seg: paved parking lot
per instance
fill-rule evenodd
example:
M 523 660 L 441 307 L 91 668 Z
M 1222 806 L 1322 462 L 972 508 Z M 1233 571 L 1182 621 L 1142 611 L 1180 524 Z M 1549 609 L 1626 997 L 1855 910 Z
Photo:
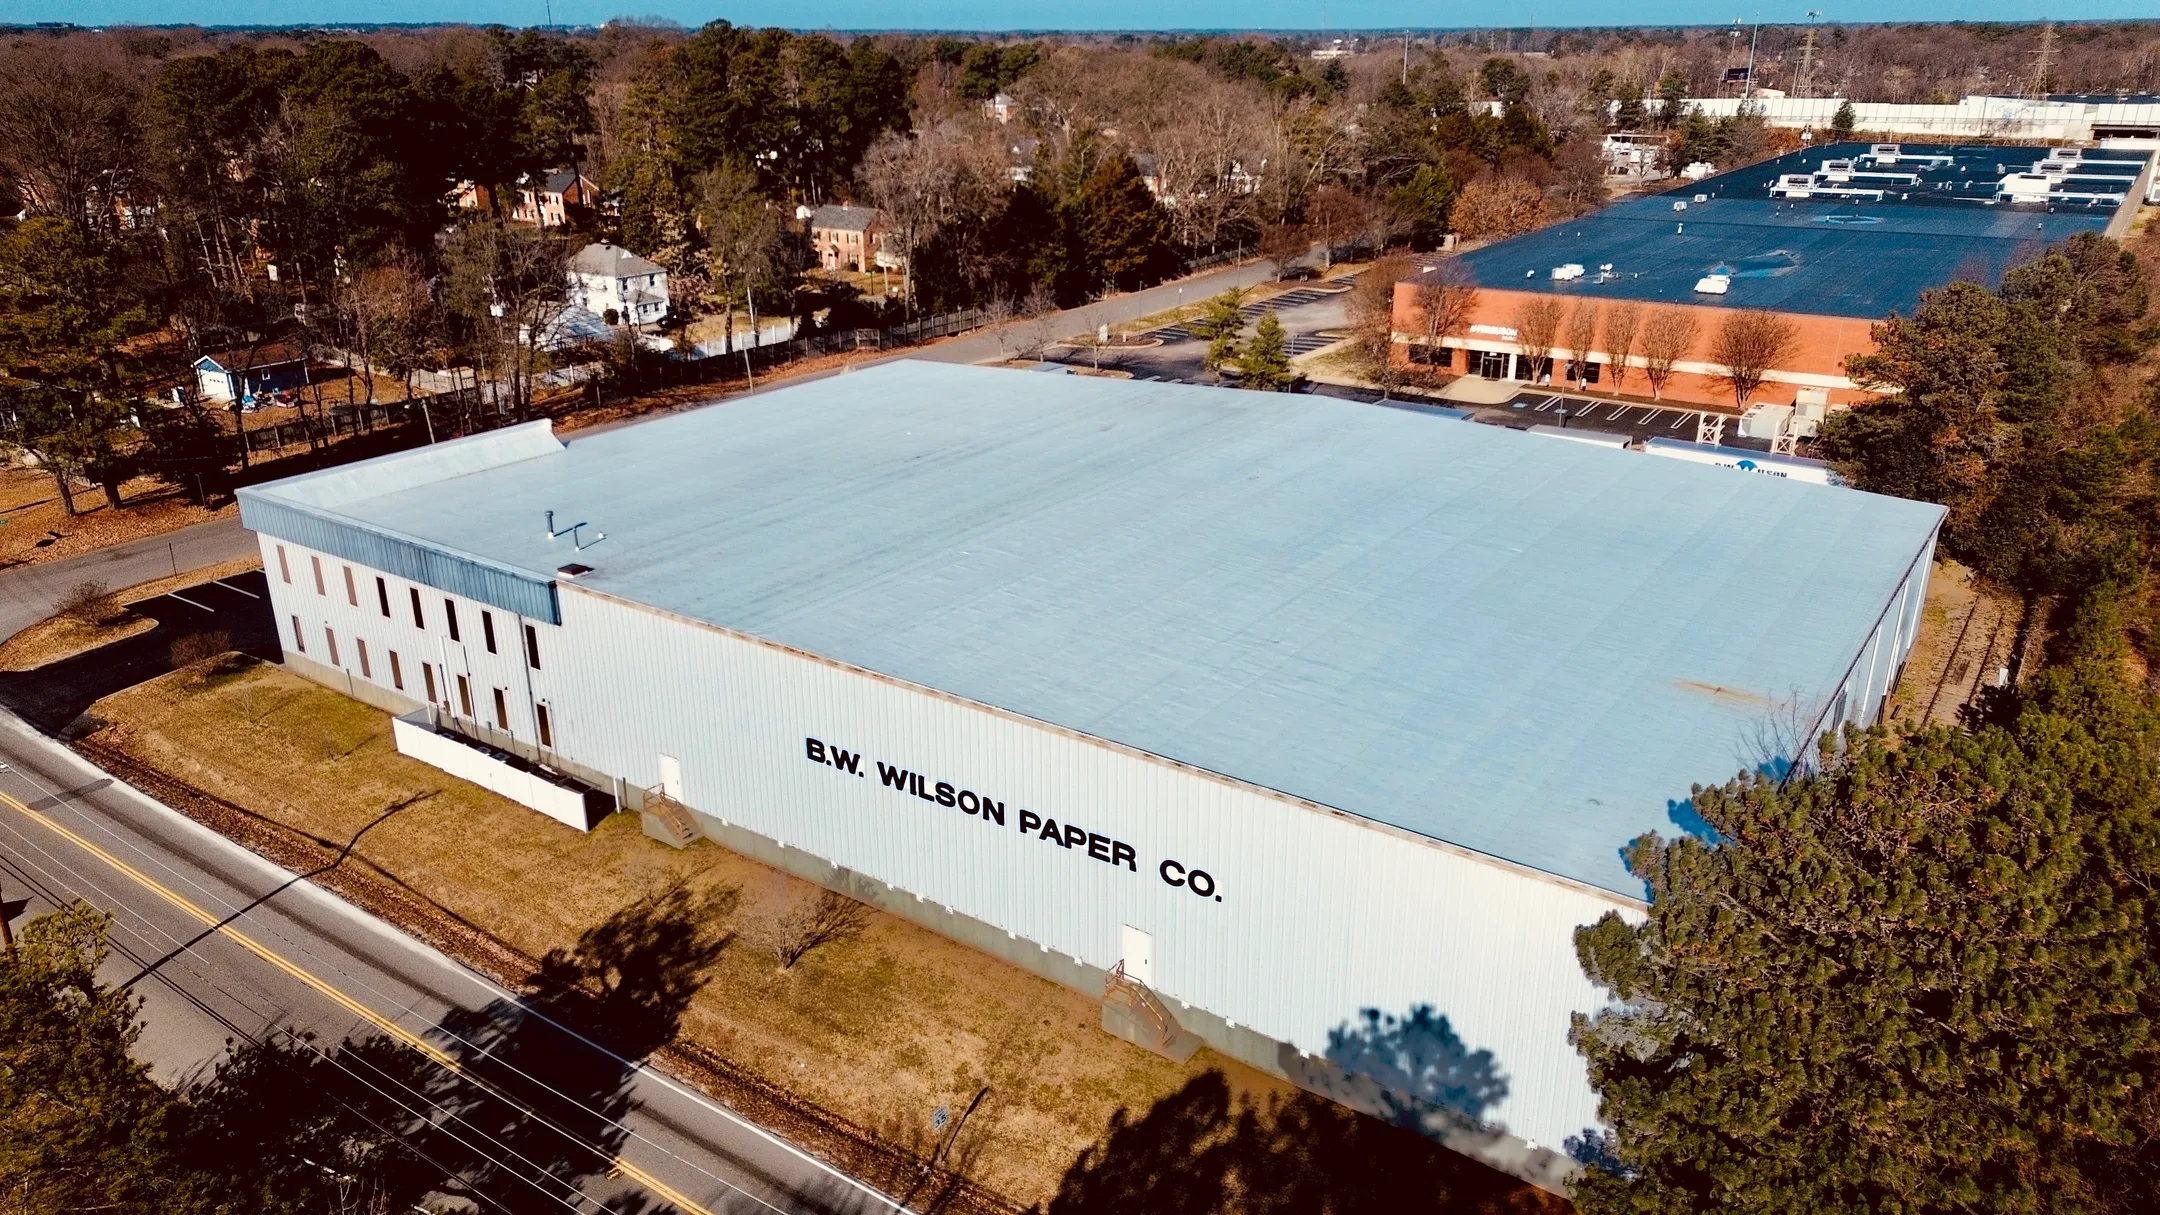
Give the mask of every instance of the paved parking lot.
M 194 634 L 224 632 L 228 646 L 274 662 L 283 659 L 262 571 L 250 573 L 202 584 L 132 604 L 129 610 L 159 622 L 151 631 L 27 672 L 0 673 L 0 703 L 48 734 L 61 731 L 97 699 L 170 671 L 173 642 Z
M 1480 408 L 1480 419 L 1510 425 L 1560 425 L 1628 435 L 1639 440 L 1658 437 L 1695 442 L 1707 417 L 1713 432 L 1722 421 L 1721 445 L 1769 451 L 1768 440 L 1744 439 L 1738 435 L 1738 418 L 1731 414 L 1672 405 L 1623 402 L 1534 389 L 1518 392 L 1504 404 Z

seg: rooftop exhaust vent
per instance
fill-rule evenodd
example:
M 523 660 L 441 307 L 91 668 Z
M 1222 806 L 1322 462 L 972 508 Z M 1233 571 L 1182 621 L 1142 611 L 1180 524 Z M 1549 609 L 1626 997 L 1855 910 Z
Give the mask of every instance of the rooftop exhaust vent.
M 558 567 L 557 573 L 566 578 L 574 579 L 593 571 L 594 567 L 581 563 L 574 562 Z

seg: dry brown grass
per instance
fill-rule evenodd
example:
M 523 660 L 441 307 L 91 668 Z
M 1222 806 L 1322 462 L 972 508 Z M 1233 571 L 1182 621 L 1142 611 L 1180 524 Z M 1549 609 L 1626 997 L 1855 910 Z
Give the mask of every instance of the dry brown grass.
M 1211 1066 L 1227 1071 L 1242 1089 L 1264 1095 L 1287 1087 L 1207 1052 L 1179 1066 L 1101 1033 L 1097 1002 L 874 909 L 859 936 L 828 941 L 787 968 L 771 952 L 741 944 L 729 949 L 683 1022 L 683 1036 L 902 1146 L 931 1138 L 930 1115 L 940 1104 L 959 1109 L 986 1083 L 994 1095 L 970 1123 L 977 1180 L 1022 1203 L 1040 1201 L 1119 1107 L 1144 1110 Z M 737 916 L 746 927 L 815 895 L 807 884 L 708 843 L 678 853 L 643 836 L 633 815 L 619 814 L 584 835 L 395 752 L 386 715 L 271 666 L 176 672 L 99 702 L 92 712 L 113 725 L 95 739 L 232 803 L 320 836 L 344 839 L 392 800 L 433 789 L 441 792 L 370 833 L 362 854 L 424 895 L 532 956 L 574 943 L 581 931 L 678 875 L 703 890 L 730 885 L 742 891 Z
M 60 615 L 26 628 L 0 644 L 0 671 L 13 672 L 30 671 L 154 629 L 158 625 L 154 619 L 125 612 L 107 622 L 93 622 L 69 615 Z
M 1899 684 L 1892 692 L 1884 717 L 1922 725 L 1957 725 L 1960 709 L 1993 683 L 1996 667 L 2009 663 L 2009 651 L 2017 625 L 2020 607 L 2015 598 L 1977 585 L 1970 571 L 1955 562 L 1937 560 L 1930 573 L 1921 623 Z

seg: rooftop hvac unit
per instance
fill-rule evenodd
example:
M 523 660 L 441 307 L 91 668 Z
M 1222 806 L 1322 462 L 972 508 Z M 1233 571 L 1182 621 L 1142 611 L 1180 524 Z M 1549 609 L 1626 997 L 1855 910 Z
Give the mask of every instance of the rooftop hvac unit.
M 1675 200 L 1672 205 L 1672 209 L 1676 212 L 1683 212 L 1688 208 L 1688 203 L 1684 200 Z
M 1570 281 L 1582 278 L 1585 273 L 1585 268 L 1582 264 L 1574 263 L 1568 263 L 1551 269 L 1551 278 L 1556 281 Z
M 1729 292 L 1731 280 L 1729 275 L 1713 274 L 1698 279 L 1694 285 L 1694 291 L 1701 294 L 1724 295 Z

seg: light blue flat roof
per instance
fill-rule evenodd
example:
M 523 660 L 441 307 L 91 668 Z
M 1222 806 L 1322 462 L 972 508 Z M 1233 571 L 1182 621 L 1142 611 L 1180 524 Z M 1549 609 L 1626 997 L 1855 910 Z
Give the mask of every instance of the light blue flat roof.
M 543 539 L 543 510 L 607 533 L 579 584 L 1002 708 L 1625 895 L 1641 897 L 1619 850 L 1645 830 L 1676 831 L 1673 804 L 1754 764 L 1770 717 L 1825 704 L 1935 532 L 1940 507 L 1700 466 L 1336 399 L 898 362 L 554 445 L 493 434 L 505 462 L 475 470 L 444 446 L 320 474 L 253 493 L 306 496 L 313 511 L 546 579 L 573 553 Z

